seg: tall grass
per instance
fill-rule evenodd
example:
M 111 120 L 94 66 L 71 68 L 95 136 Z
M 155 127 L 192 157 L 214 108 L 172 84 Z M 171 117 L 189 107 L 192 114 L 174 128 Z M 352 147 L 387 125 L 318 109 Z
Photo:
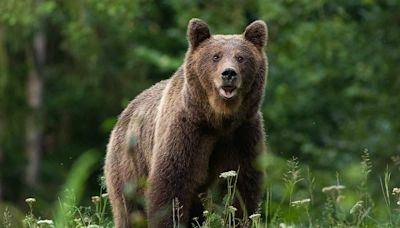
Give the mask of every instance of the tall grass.
M 316 186 L 316 178 L 311 172 L 309 168 L 303 168 L 297 158 L 287 161 L 287 168 L 283 175 L 280 191 L 284 192 L 279 198 L 273 197 L 273 186 L 267 186 L 264 195 L 262 205 L 258 211 L 264 213 L 256 213 L 249 216 L 250 227 L 254 228 L 265 227 L 400 227 L 400 188 L 395 188 L 391 189 L 391 174 L 388 168 L 381 179 L 382 199 L 385 202 L 386 216 L 382 216 L 380 212 L 381 207 L 378 207 L 372 197 L 372 191 L 369 184 L 372 171 L 372 164 L 369 153 L 366 149 L 362 155 L 359 171 L 361 178 L 359 183 L 355 186 L 345 186 L 338 171 L 336 174 L 336 180 L 334 185 L 325 186 L 318 189 Z M 231 213 L 231 217 L 236 214 L 229 212 L 230 203 L 234 201 L 230 200 L 229 203 L 224 205 L 224 210 L 221 214 L 208 215 L 203 224 L 193 223 L 193 227 L 205 228 L 230 227 L 239 227 L 245 223 L 242 218 L 228 217 L 232 221 L 237 221 L 234 223 L 227 223 L 226 217 L 220 216 Z M 231 186 L 228 180 L 227 187 L 227 195 L 232 197 L 231 193 L 235 191 L 236 186 Z M 219 221 L 210 226 L 207 219 L 211 217 L 220 217 Z M 375 198 L 376 202 L 382 201 L 380 198 Z M 302 173 L 306 173 L 305 177 Z M 394 200 L 396 204 L 392 203 Z
M 41 218 L 40 216 L 36 216 L 34 209 L 36 202 L 36 198 L 27 198 L 26 201 L 29 207 L 29 211 L 22 222 L 23 226 L 31 228 L 52 227 L 112 227 L 112 222 L 109 215 L 106 216 L 106 210 L 108 206 L 108 201 L 104 183 L 100 179 L 100 191 L 98 196 L 93 196 L 91 200 L 93 205 L 85 207 L 78 206 L 84 191 L 85 183 L 101 158 L 95 151 L 87 151 L 81 155 L 72 167 L 66 182 L 58 199 L 54 206 L 54 213 L 52 219 Z
M 259 208 L 254 214 L 248 215 L 243 218 L 238 218 L 236 213 L 238 209 L 234 207 L 234 202 L 241 199 L 236 187 L 239 171 L 228 171 L 220 175 L 220 181 L 226 185 L 226 196 L 220 201 L 214 199 L 212 194 L 203 195 L 202 201 L 205 208 L 202 218 L 192 218 L 192 227 L 203 228 L 217 228 L 224 227 L 231 228 L 244 226 L 253 228 L 270 227 L 400 227 L 400 188 L 392 183 L 392 174 L 388 166 L 382 177 L 379 178 L 381 195 L 373 197 L 371 186 L 373 173 L 371 159 L 367 150 L 363 152 L 358 170 L 361 176 L 357 185 L 345 185 L 350 181 L 341 177 L 344 173 L 338 172 L 331 177 L 333 185 L 319 186 L 318 175 L 314 175 L 308 167 L 304 166 L 295 157 L 287 162 L 287 166 L 279 182 L 270 182 L 266 184 L 262 202 Z M 99 196 L 92 196 L 92 206 L 81 207 L 77 205 L 82 194 L 84 183 L 90 170 L 96 162 L 96 157 L 88 154 L 83 156 L 76 163 L 65 186 L 66 190 L 61 193 L 59 204 L 56 209 L 53 219 L 45 219 L 35 216 L 35 199 L 26 199 L 29 210 L 24 220 L 24 227 L 113 227 L 112 219 L 104 184 L 100 186 Z M 178 200 L 173 200 L 172 205 L 174 227 L 179 228 L 183 227 L 180 220 L 182 216 L 181 207 Z M 10 224 L 9 213 L 3 213 L 3 226 L 8 227 L 14 227 Z M 271 166 L 266 170 L 275 168 Z

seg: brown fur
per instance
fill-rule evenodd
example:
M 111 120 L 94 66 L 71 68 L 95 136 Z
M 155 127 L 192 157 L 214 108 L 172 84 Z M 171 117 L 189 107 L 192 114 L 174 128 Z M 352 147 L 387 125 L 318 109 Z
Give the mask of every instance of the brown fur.
M 142 177 L 148 178 L 148 187 L 143 191 L 147 201 L 147 216 L 150 227 L 172 227 L 172 202 L 176 197 L 183 208 L 181 222 L 188 225 L 190 217 L 201 211 L 197 196 L 200 190 L 206 189 L 221 172 L 240 169 L 237 187 L 244 201 L 248 213 L 253 213 L 257 206 L 261 173 L 253 167 L 254 160 L 263 151 L 264 141 L 264 133 L 262 116 L 259 110 L 263 99 L 265 79 L 267 70 L 266 61 L 263 51 L 267 37 L 267 30 L 264 22 L 257 21 L 248 26 L 244 34 L 238 35 L 210 35 L 207 24 L 198 19 L 193 19 L 189 22 L 188 31 L 189 49 L 182 67 L 169 79 L 158 83 L 135 98 L 122 113 L 111 135 L 105 163 L 105 175 L 116 227 L 129 227 L 130 222 L 129 215 L 134 209 L 134 205 L 123 193 L 124 186 Z M 227 68 L 234 68 L 238 74 L 235 83 L 237 95 L 229 99 L 223 99 L 218 90 L 222 84 L 221 73 Z

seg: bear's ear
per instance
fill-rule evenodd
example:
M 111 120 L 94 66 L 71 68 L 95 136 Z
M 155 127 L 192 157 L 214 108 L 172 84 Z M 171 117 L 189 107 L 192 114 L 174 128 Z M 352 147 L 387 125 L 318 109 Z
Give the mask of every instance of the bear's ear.
M 196 18 L 194 18 L 189 21 L 188 27 L 187 34 L 189 41 L 190 48 L 195 49 L 200 43 L 209 38 L 210 38 L 210 34 L 209 29 L 207 24 L 201 20 Z
M 245 31 L 243 35 L 245 39 L 249 41 L 254 44 L 257 48 L 261 50 L 265 46 L 267 39 L 268 34 L 267 27 L 266 23 L 262 20 L 258 20 L 251 23 L 251 24 L 247 26 Z

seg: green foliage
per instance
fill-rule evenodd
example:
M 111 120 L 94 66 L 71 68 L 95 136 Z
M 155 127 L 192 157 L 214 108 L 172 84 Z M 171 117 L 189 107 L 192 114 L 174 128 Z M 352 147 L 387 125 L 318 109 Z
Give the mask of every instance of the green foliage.
M 384 193 L 383 198 L 388 202 L 386 205 L 388 214 L 386 216 L 378 213 L 381 209 L 383 205 L 374 204 L 372 198 L 370 203 L 364 201 L 365 197 L 371 194 L 371 185 L 366 182 L 371 171 L 372 163 L 368 158 L 367 151 L 362 157 L 360 171 L 364 177 L 355 185 L 344 186 L 337 179 L 337 184 L 316 189 L 307 185 L 313 185 L 314 181 L 306 181 L 302 178 L 301 174 L 305 169 L 295 158 L 287 162 L 288 172 L 283 175 L 283 184 L 280 189 L 283 193 L 280 198 L 272 197 L 269 191 L 265 192 L 266 197 L 264 201 L 264 215 L 257 213 L 249 216 L 251 227 L 329 227 L 374 227 L 378 226 L 391 227 L 396 227 L 400 225 L 398 220 L 400 217 L 394 210 L 399 210 L 399 205 L 395 206 L 391 206 L 390 202 L 399 200 L 400 194 L 400 188 L 393 188 L 392 195 L 389 194 L 390 174 L 386 171 L 383 186 Z M 235 217 L 232 221 L 236 221 L 235 226 L 230 223 L 226 223 L 222 216 L 225 213 L 229 213 L 229 209 L 225 206 L 223 212 L 213 211 L 206 207 L 205 216 L 206 220 L 200 225 L 194 222 L 194 227 L 241 227 L 237 224 L 242 224 L 246 221 Z M 285 193 L 284 189 L 296 198 L 303 195 L 303 191 L 307 189 L 313 189 L 311 193 L 316 196 L 318 201 L 321 197 L 323 201 L 317 204 L 309 198 L 301 198 L 298 200 L 293 200 Z M 230 185 L 228 179 L 227 190 L 227 196 L 232 191 L 231 188 L 235 189 L 236 185 Z M 290 187 L 302 182 L 308 182 L 298 188 Z M 361 185 L 364 185 L 363 191 L 359 193 Z M 211 226 L 209 219 L 213 219 L 214 223 Z M 350 200 L 352 204 L 347 204 L 345 200 Z M 391 216 L 396 219 L 387 219 Z M 380 201 L 379 198 L 374 201 Z M 346 179 L 346 183 L 350 181 Z M 352 193 L 356 193 L 355 197 Z
M 69 227 L 74 225 L 69 222 L 74 221 L 74 217 L 76 216 L 76 205 L 80 200 L 83 194 L 84 188 L 84 184 L 87 180 L 89 176 L 91 170 L 98 160 L 98 155 L 93 151 L 87 151 L 79 157 L 79 158 L 74 164 L 71 170 L 64 187 L 58 202 L 57 205 L 58 205 L 55 214 L 55 222 L 59 225 L 63 227 L 67 226 Z M 101 199 L 101 193 L 100 196 L 96 196 L 92 201 L 96 206 L 96 215 L 98 218 L 99 222 L 103 222 L 104 208 L 107 201 L 103 202 Z M 82 224 L 85 225 L 86 223 L 81 215 L 82 220 Z
M 259 166 L 268 173 L 264 187 L 267 191 L 264 219 L 268 216 L 271 225 L 279 226 L 279 222 L 309 224 L 363 224 L 371 222 L 370 217 L 386 215 L 391 224 L 396 224 L 394 204 L 389 202 L 391 183 L 400 183 L 400 175 L 385 175 L 380 182 L 372 173 L 384 173 L 387 166 L 392 167 L 386 173 L 394 173 L 400 170 L 398 133 L 400 129 L 398 90 L 400 92 L 400 28 L 396 22 L 400 16 L 400 4 L 398 0 L 314 1 L 308 0 L 256 1 L 205 1 L 71 0 L 67 1 L 45 0 L 0 0 L 0 201 L 11 208 L 9 214 L 17 218 L 16 206 L 26 211 L 26 206 L 20 199 L 33 195 L 37 199 L 38 217 L 52 217 L 51 203 L 57 200 L 57 194 L 48 194 L 48 189 L 58 189 L 77 174 L 70 172 L 75 160 L 81 156 L 82 151 L 92 151 L 96 159 L 88 161 L 91 167 L 84 177 L 86 183 L 72 204 L 87 204 L 91 195 L 97 194 L 97 178 L 101 172 L 102 160 L 109 134 L 118 115 L 129 100 L 156 82 L 169 77 L 183 61 L 186 48 L 186 28 L 188 20 L 193 17 L 202 18 L 210 24 L 212 33 L 241 33 L 250 21 L 263 18 L 268 24 L 269 38 L 266 50 L 269 60 L 269 75 L 263 110 L 266 127 L 269 155 L 260 159 Z M 46 60 L 40 75 L 44 83 L 43 100 L 39 111 L 42 130 L 38 187 L 31 189 L 26 186 L 23 175 L 26 165 L 26 128 L 25 119 L 30 110 L 27 104 L 27 80 L 30 69 L 28 54 L 31 50 L 38 31 L 44 31 Z M 336 201 L 338 195 L 320 194 L 319 190 L 324 186 L 341 185 L 332 179 L 337 169 L 341 178 L 340 182 L 353 187 L 352 191 L 345 190 L 339 194 L 347 196 L 339 205 Z M 305 208 L 290 207 L 291 202 L 307 198 L 311 200 L 308 207 L 312 220 L 297 221 L 298 215 Z M 208 215 L 208 228 L 220 218 L 211 210 Z M 323 223 L 312 213 L 316 210 L 324 211 L 327 220 Z M 368 156 L 361 165 L 357 160 L 364 150 L 368 150 Z M 286 159 L 298 157 L 296 164 L 286 165 Z M 382 201 L 375 200 L 383 193 L 385 197 Z M 347 213 L 354 206 L 353 214 Z
M 339 167 L 354 159 L 366 147 L 375 159 L 395 155 L 398 143 L 394 136 L 399 124 L 394 114 L 398 112 L 397 108 L 389 104 L 394 101 L 390 97 L 398 88 L 398 81 L 395 77 L 398 73 L 394 66 L 399 59 L 398 50 L 398 40 L 392 40 L 394 33 L 399 34 L 399 29 L 391 26 L 391 17 L 398 14 L 399 4 L 392 1 L 384 1 L 380 3 L 373 1 L 334 2 L 330 1 L 281 1 L 277 3 L 269 1 L 262 5 L 261 16 L 269 22 L 270 40 L 268 50 L 271 68 L 264 112 L 268 129 L 271 150 L 278 153 L 298 156 L 300 160 L 311 162 L 313 166 L 330 168 Z M 385 145 L 394 145 L 389 148 Z
M 208 194 L 203 200 L 205 208 L 202 219 L 198 218 L 192 218 L 192 226 L 199 228 L 217 228 L 224 227 L 229 228 L 242 227 L 247 225 L 253 228 L 270 227 L 373 227 L 381 226 L 386 227 L 400 227 L 400 188 L 390 188 L 391 182 L 390 173 L 386 170 L 382 185 L 383 195 L 386 205 L 373 204 L 372 198 L 370 204 L 364 201 L 364 195 L 370 195 L 370 185 L 366 183 L 362 193 L 359 187 L 363 185 L 364 179 L 354 185 L 344 186 L 337 179 L 337 184 L 320 188 L 307 186 L 312 183 L 302 178 L 301 174 L 306 169 L 294 158 L 287 162 L 288 172 L 282 175 L 280 189 L 282 195 L 273 198 L 269 190 L 264 191 L 265 197 L 257 212 L 251 215 L 245 215 L 243 219 L 236 217 L 237 208 L 233 207 L 234 201 L 240 199 L 240 195 L 237 191 L 236 187 L 238 172 L 232 171 L 223 172 L 220 176 L 220 182 L 226 182 L 226 194 L 222 201 L 213 201 L 212 194 Z M 62 194 L 64 199 L 59 202 L 66 206 L 67 210 L 63 210 L 64 220 L 55 220 L 41 219 L 34 214 L 34 206 L 37 199 L 31 198 L 25 199 L 30 209 L 23 221 L 24 225 L 31 228 L 42 227 L 56 227 L 66 225 L 70 227 L 112 227 L 111 216 L 108 203 L 107 194 L 103 193 L 104 187 L 103 178 L 100 178 L 100 195 L 91 197 L 94 207 L 77 207 L 75 191 L 70 191 Z M 173 219 L 175 228 L 181 227 L 182 207 L 178 199 L 172 201 Z M 293 200 L 287 196 L 288 183 L 298 184 L 306 181 L 306 185 L 295 188 L 290 188 L 292 196 L 299 200 Z M 360 171 L 366 180 L 370 172 L 365 172 L 364 164 L 369 162 L 366 153 L 362 158 Z M 318 200 L 323 199 L 318 204 L 309 198 L 302 197 L 306 189 L 312 189 L 311 193 Z M 136 211 L 132 215 L 135 227 L 146 227 L 146 221 L 139 222 Z M 3 224 L 10 224 L 9 215 L 5 210 Z M 382 207 L 386 207 L 387 214 L 378 214 Z M 368 164 L 368 169 L 372 169 L 372 163 Z M 344 182 L 348 183 L 352 181 L 345 178 Z M 78 186 L 84 186 L 84 182 L 80 182 Z M 382 196 L 374 200 L 380 202 Z M 350 204 L 346 204 L 346 200 L 350 200 Z M 75 166 L 82 166 L 78 162 Z M 296 174 L 293 180 L 293 173 Z M 393 200 L 397 204 L 392 204 Z M 84 169 L 80 168 L 83 173 Z M 291 177 L 288 179 L 289 173 Z
M 54 214 L 51 216 L 55 219 L 41 219 L 40 215 L 35 215 L 34 208 L 36 202 L 36 198 L 28 198 L 24 201 L 29 205 L 29 211 L 23 221 L 24 227 L 34 228 L 47 227 L 78 227 L 76 228 L 94 226 L 111 227 L 112 223 L 109 217 L 106 217 L 107 210 L 109 205 L 108 200 L 108 195 L 105 191 L 105 186 L 102 179 L 100 182 L 100 190 L 99 195 L 93 196 L 90 198 L 94 206 L 82 207 L 78 206 L 84 191 L 85 183 L 94 165 L 99 159 L 97 155 L 92 151 L 87 151 L 81 155 L 77 161 L 74 164 L 62 192 L 60 194 L 59 198 L 54 206 L 55 210 Z

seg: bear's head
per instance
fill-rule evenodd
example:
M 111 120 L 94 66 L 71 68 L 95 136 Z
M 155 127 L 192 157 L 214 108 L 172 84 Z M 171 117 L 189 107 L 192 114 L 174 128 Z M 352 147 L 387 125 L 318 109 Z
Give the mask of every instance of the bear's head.
M 224 115 L 230 115 L 239 111 L 245 104 L 258 106 L 262 99 L 264 88 L 264 84 L 266 73 L 266 62 L 265 55 L 263 50 L 267 39 L 267 27 L 265 23 L 259 20 L 252 23 L 246 28 L 243 34 L 235 35 L 211 35 L 207 24 L 199 19 L 193 19 L 189 21 L 188 30 L 189 49 L 186 56 L 185 74 L 187 83 L 192 87 L 199 91 L 199 96 L 203 94 L 214 112 Z

